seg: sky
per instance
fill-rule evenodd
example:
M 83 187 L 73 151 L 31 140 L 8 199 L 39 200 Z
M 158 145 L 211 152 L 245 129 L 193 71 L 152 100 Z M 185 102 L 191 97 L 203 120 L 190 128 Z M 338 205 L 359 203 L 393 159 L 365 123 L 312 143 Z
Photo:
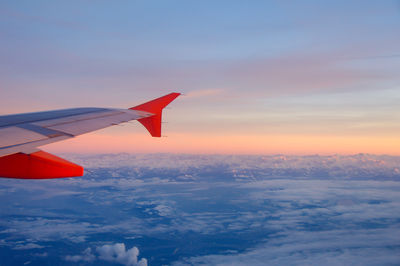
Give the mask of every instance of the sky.
M 0 114 L 6 114 L 86 106 L 127 108 L 174 91 L 185 93 L 165 110 L 163 130 L 164 138 L 152 138 L 139 123 L 132 123 L 103 130 L 46 146 L 45 151 L 86 153 L 111 152 L 149 152 L 247 154 L 344 154 L 368 153 L 400 155 L 400 1 L 153 1 L 2 1 L 0 3 Z

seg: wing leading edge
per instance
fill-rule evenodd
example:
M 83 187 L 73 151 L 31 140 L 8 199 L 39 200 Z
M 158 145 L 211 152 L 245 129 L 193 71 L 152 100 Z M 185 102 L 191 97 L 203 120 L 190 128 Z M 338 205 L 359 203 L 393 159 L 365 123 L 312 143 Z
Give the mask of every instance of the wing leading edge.
M 31 179 L 42 179 L 81 176 L 83 175 L 83 168 L 80 166 L 48 153 L 38 150 L 37 147 L 50 143 L 59 141 L 74 137 L 92 131 L 133 120 L 138 120 L 149 132 L 154 137 L 161 137 L 162 109 L 180 95 L 180 93 L 171 93 L 164 96 L 140 105 L 127 109 L 95 108 L 81 108 L 35 113 L 4 116 L 0 116 L 0 177 Z

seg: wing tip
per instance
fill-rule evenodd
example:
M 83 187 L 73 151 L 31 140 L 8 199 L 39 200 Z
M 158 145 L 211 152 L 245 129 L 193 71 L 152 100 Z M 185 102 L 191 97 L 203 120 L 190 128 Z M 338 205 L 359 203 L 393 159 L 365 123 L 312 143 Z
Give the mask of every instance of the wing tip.
M 155 114 L 152 116 L 139 119 L 137 120 L 148 130 L 152 137 L 161 137 L 161 129 L 162 115 L 162 111 L 165 107 L 179 96 L 182 94 L 180 93 L 174 92 L 169 94 L 168 94 L 150 101 L 134 107 L 129 108 L 133 110 L 144 111 Z

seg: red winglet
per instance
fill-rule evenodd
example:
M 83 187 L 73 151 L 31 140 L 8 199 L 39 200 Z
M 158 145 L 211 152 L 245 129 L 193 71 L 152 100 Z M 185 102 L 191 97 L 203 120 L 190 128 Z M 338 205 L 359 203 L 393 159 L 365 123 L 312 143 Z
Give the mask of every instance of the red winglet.
M 18 153 L 2 157 L 0 157 L 0 177 L 28 179 L 44 179 L 55 178 L 83 176 L 83 168 L 80 166 L 56 156 L 42 151 L 40 151 L 30 154 Z
M 138 120 L 149 132 L 153 137 L 161 137 L 161 129 L 162 113 L 162 109 L 165 107 L 176 98 L 181 94 L 179 93 L 172 93 L 145 103 L 131 108 L 130 109 L 134 110 L 138 110 L 148 112 L 154 114 L 154 116 L 138 119 Z

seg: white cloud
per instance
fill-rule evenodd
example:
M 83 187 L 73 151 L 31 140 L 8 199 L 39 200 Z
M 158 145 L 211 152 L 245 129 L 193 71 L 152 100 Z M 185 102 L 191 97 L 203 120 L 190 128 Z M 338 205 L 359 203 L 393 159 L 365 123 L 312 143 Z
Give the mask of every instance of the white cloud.
M 70 256 L 72 255 L 67 255 L 65 258 L 65 260 L 73 262 L 85 261 L 88 262 L 94 261 L 96 257 L 92 253 L 91 248 L 88 248 L 84 250 L 81 255 L 76 255 Z
M 111 245 L 104 245 L 96 248 L 96 251 L 98 254 L 97 258 L 92 252 L 91 248 L 88 248 L 79 255 L 69 255 L 65 257 L 65 260 L 73 262 L 78 262 L 82 261 L 91 262 L 97 259 L 111 262 L 118 263 L 128 266 L 147 266 L 147 259 L 143 258 L 138 261 L 139 252 L 138 248 L 134 247 L 130 249 L 126 249 L 125 244 L 123 243 L 118 243 Z
M 137 247 L 133 247 L 133 248 L 126 250 L 124 243 L 117 243 L 113 245 L 104 245 L 95 249 L 99 254 L 99 259 L 100 259 L 112 262 L 117 262 L 129 266 L 147 266 L 147 261 L 144 257 L 138 262 L 139 251 Z

